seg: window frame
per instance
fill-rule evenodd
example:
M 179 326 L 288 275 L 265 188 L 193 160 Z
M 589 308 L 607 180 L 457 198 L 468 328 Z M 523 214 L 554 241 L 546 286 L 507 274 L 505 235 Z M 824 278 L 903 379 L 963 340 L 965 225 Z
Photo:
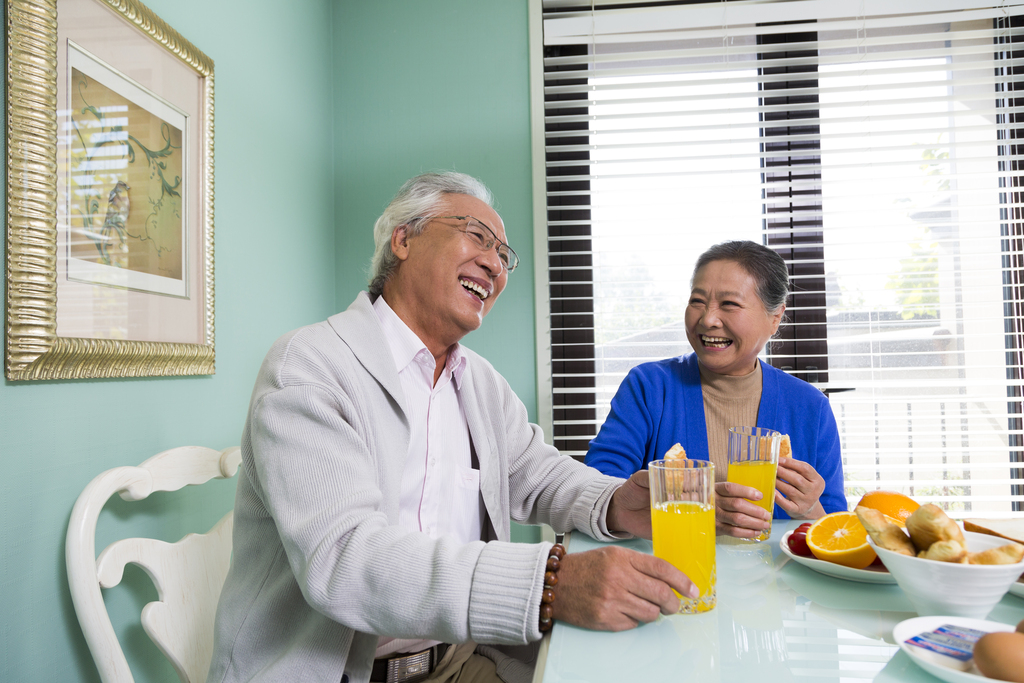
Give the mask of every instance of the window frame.
M 585 329 L 590 320 L 589 353 L 574 355 L 594 359 L 593 305 L 583 311 L 551 313 L 551 293 L 567 283 L 550 281 L 551 240 L 566 236 L 557 232 L 549 233 L 549 224 L 563 216 L 549 210 L 547 161 L 549 157 L 545 120 L 546 112 L 542 0 L 529 0 L 533 159 L 536 279 L 538 419 L 548 440 L 563 448 L 567 440 L 581 436 L 554 427 L 556 411 L 585 410 L 561 406 L 554 390 L 567 384 L 559 371 L 572 359 L 553 356 L 553 339 L 570 328 L 563 323 L 566 315 L 576 316 L 576 327 Z M 795 291 L 787 303 L 789 325 L 785 326 L 782 339 L 771 344 L 768 351 L 769 362 L 812 383 L 828 382 L 828 357 L 826 325 L 824 243 L 823 231 L 808 233 L 809 222 L 801 221 L 782 237 L 767 211 L 761 228 L 767 244 L 787 258 Z M 1022 380 L 1020 368 L 1024 363 L 1024 254 L 1024 212 L 1016 207 L 1024 203 L 1024 193 L 1015 187 L 1005 188 L 1007 207 L 1002 224 L 1004 250 L 1004 306 L 1007 311 L 1006 328 L 1007 394 L 1010 470 L 1018 482 L 1024 477 L 1024 390 L 1009 382 Z M 779 193 L 763 200 L 784 203 L 802 202 L 810 217 L 821 212 L 820 188 L 817 197 L 795 194 L 783 180 Z M 574 415 L 582 420 L 596 412 L 596 381 L 592 374 L 590 386 L 581 386 L 575 403 L 586 406 L 588 396 L 591 410 Z M 1003 146 L 1012 154 L 1024 154 L 1024 149 L 1013 141 L 1024 138 L 1024 116 L 1016 115 L 1019 126 Z M 757 39 L 766 48 L 759 60 L 768 58 L 770 48 L 788 41 L 774 32 L 768 40 Z M 769 151 L 763 128 L 783 128 L 778 121 L 763 120 L 762 137 L 762 151 Z M 810 76 L 806 71 L 780 88 L 797 87 Z M 579 3 L 579 8 L 561 8 L 552 12 L 589 12 L 589 3 Z M 1021 77 L 1013 91 L 1024 90 L 1024 66 L 1014 69 Z M 1024 495 L 1024 484 L 1011 484 L 1012 495 Z M 780 159 L 795 151 L 805 153 L 809 150 L 778 149 Z M 695 4 L 687 1 L 644 3 L 650 5 Z M 1013 501 L 1012 510 L 1024 511 L 1024 502 Z M 762 162 L 765 174 L 770 173 L 771 159 Z M 770 97 L 784 99 L 785 92 L 772 92 Z M 1024 98 L 1013 98 L 1013 104 L 1024 107 Z M 1013 57 L 1024 57 L 1024 50 L 1013 50 Z M 791 34 L 789 42 L 799 42 L 799 35 Z M 586 452 L 578 444 L 571 450 Z M 593 277 L 576 279 L 592 283 Z M 810 358 L 820 358 L 820 363 L 811 363 Z M 574 144 L 581 144 L 577 133 Z M 589 260 L 585 257 L 576 266 Z

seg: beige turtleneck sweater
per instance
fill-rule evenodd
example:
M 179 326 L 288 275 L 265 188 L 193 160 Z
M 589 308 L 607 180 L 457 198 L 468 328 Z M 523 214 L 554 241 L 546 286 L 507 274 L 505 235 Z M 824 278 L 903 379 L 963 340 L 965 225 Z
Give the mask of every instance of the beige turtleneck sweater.
M 700 374 L 708 441 L 709 457 L 715 466 L 716 483 L 726 481 L 728 469 L 728 429 L 737 426 L 756 426 L 758 411 L 762 388 L 762 373 L 759 361 L 752 372 L 742 376 L 731 376 L 714 373 L 698 363 Z

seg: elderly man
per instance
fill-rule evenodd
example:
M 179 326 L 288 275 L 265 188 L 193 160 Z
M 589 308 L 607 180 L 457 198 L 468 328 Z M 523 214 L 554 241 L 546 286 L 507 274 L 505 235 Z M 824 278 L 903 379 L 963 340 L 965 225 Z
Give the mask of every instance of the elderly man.
M 218 607 L 215 650 L 209 681 L 418 681 L 523 680 L 531 669 L 503 653 L 539 640 L 551 617 L 589 628 L 623 630 L 678 610 L 676 591 L 689 596 L 696 589 L 682 573 L 657 558 L 612 546 L 550 562 L 551 544 L 510 544 L 510 520 L 549 524 L 561 532 L 575 528 L 601 540 L 651 532 L 646 471 L 626 480 L 605 476 L 544 444 L 540 428 L 528 423 L 526 409 L 491 365 L 458 342 L 490 312 L 518 261 L 486 189 L 479 181 L 459 173 L 430 173 L 408 180 L 377 221 L 371 285 L 341 314 L 285 335 L 270 349 L 257 378 L 242 439 L 243 460 L 236 499 L 233 562 Z

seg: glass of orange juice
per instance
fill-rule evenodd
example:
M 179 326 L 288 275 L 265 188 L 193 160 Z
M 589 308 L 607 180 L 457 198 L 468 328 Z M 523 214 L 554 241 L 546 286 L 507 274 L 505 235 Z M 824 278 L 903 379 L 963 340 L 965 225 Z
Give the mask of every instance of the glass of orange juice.
M 762 495 L 761 500 L 751 501 L 766 510 L 772 516 L 774 508 L 776 475 L 782 436 L 779 432 L 765 428 L 751 427 L 734 427 L 729 429 L 728 440 L 728 462 L 727 481 L 757 489 Z M 771 526 L 752 540 L 760 542 L 769 539 Z
M 696 613 L 710 611 L 716 604 L 715 508 L 714 495 L 714 465 L 707 461 L 688 459 L 652 461 L 649 465 L 649 476 L 651 499 L 653 545 L 654 555 L 669 562 L 685 574 L 699 589 L 698 598 L 681 597 L 680 613 Z

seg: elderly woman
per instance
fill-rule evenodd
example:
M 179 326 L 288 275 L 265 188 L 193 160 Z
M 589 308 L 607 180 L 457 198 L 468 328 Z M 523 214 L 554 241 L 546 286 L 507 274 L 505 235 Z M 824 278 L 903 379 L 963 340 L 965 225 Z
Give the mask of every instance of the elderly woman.
M 749 501 L 762 497 L 755 489 L 726 482 L 728 428 L 735 426 L 769 427 L 791 437 L 793 457 L 779 459 L 774 517 L 815 519 L 827 513 L 847 509 L 837 427 L 827 399 L 815 387 L 759 361 L 757 356 L 782 322 L 789 287 L 786 263 L 775 251 L 750 241 L 733 241 L 715 245 L 699 257 L 693 273 L 691 293 L 685 315 L 685 329 L 694 353 L 665 360 L 646 363 L 632 369 L 613 398 L 609 416 L 591 444 L 585 462 L 608 475 L 627 477 L 660 457 L 679 441 L 691 459 L 710 459 L 716 466 L 716 532 L 743 538 L 752 538 L 769 525 L 769 513 Z

